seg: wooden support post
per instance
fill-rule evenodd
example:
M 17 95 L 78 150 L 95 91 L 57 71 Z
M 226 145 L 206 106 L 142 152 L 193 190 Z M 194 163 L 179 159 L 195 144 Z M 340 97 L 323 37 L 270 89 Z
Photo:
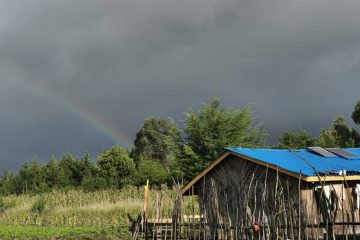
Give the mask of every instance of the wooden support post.
M 148 179 L 145 187 L 144 190 L 144 198 L 143 215 L 143 224 L 144 234 L 145 234 L 144 238 L 147 239 L 148 226 L 147 221 L 148 202 L 149 194 L 149 181 Z

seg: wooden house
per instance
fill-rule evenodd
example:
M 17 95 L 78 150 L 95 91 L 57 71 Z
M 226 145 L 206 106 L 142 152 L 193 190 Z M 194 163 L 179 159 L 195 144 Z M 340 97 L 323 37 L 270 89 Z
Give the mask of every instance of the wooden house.
M 184 187 L 181 191 L 183 195 L 198 195 L 200 208 L 207 236 L 211 239 L 328 239 L 343 237 L 359 238 L 360 234 L 360 149 L 325 149 L 316 147 L 298 150 L 256 149 L 232 148 L 226 149 L 224 153 Z

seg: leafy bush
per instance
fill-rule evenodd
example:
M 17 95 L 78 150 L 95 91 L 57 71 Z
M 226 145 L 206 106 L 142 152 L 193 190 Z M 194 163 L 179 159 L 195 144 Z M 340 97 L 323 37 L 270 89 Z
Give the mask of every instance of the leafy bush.
M 6 212 L 5 211 L 7 207 L 2 197 L 0 199 L 0 213 Z
M 105 178 L 101 177 L 87 177 L 83 180 L 82 184 L 82 188 L 87 192 L 92 192 L 97 191 L 99 190 L 108 188 L 108 186 Z
M 5 201 L 3 197 L 0 197 L 0 213 L 4 213 L 6 210 L 7 209 L 15 206 L 17 204 L 14 202 Z
M 165 168 L 160 162 L 161 161 L 153 160 L 141 159 L 140 162 L 137 173 L 133 176 L 135 177 L 135 181 L 138 186 L 145 185 L 147 180 L 150 180 L 151 183 L 155 185 L 159 186 L 163 183 L 167 183 L 171 179 L 168 172 Z
M 107 181 L 108 186 L 119 187 L 123 187 L 123 181 L 127 178 L 131 176 L 135 171 L 135 165 L 132 158 L 129 157 L 128 153 L 117 145 L 108 150 L 103 152 L 98 155 L 98 165 L 103 176 Z
M 32 206 L 31 211 L 38 214 L 42 214 L 45 210 L 46 206 L 47 202 L 46 204 L 46 199 L 42 196 L 41 196 L 38 198 L 37 199 Z

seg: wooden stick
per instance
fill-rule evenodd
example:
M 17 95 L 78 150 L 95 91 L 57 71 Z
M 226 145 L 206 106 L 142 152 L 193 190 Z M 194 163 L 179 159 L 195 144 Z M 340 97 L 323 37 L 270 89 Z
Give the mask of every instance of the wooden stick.
M 301 240 L 301 170 L 300 173 L 298 183 L 298 240 Z

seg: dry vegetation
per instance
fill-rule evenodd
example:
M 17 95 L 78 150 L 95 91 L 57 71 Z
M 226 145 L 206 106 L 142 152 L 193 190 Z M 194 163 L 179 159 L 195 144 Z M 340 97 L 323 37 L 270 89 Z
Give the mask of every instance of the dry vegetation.
M 128 225 L 127 213 L 134 216 L 142 211 L 143 203 L 143 188 L 128 187 L 121 190 L 105 190 L 93 192 L 85 192 L 81 190 L 70 190 L 66 192 L 60 191 L 54 191 L 40 195 L 24 195 L 16 196 L 14 195 L 2 197 L 2 213 L 0 216 L 0 225 L 27 225 L 50 226 L 105 226 Z M 164 188 L 161 191 L 153 189 L 150 193 L 150 216 L 154 211 L 152 205 L 155 204 L 155 200 L 158 194 L 161 196 L 162 208 L 162 216 L 167 216 L 171 217 L 171 213 L 173 206 L 173 200 L 176 194 L 176 190 Z
M 7 226 L 17 226 L 17 231 L 21 231 L 21 227 L 25 228 L 30 227 L 56 228 L 77 227 L 86 227 L 99 228 L 116 230 L 120 228 L 123 233 L 129 224 L 127 213 L 134 217 L 141 212 L 144 203 L 143 196 L 144 192 L 143 188 L 129 187 L 121 190 L 104 190 L 93 192 L 85 192 L 81 190 L 58 191 L 54 191 L 40 195 L 12 195 L 2 197 L 0 201 L 0 224 L 2 227 Z M 174 201 L 177 191 L 176 189 L 169 189 L 164 187 L 160 190 L 151 190 L 149 202 L 149 218 L 155 216 L 156 203 L 156 199 L 161 199 L 161 218 L 171 218 Z M 193 208 L 189 201 L 188 207 L 185 203 L 184 209 L 192 212 Z M 0 237 L 6 237 L 5 233 L 0 233 Z

